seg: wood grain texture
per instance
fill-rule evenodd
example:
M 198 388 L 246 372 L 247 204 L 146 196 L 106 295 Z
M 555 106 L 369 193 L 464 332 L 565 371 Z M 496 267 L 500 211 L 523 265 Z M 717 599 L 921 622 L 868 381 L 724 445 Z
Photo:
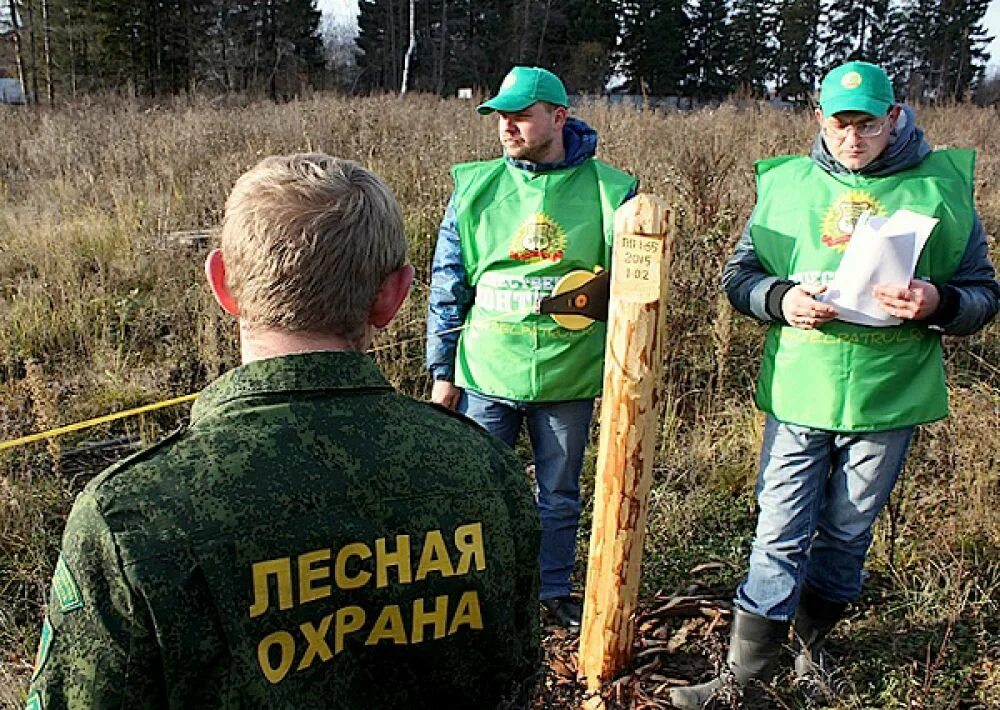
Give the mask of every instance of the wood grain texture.
M 665 306 L 673 238 L 672 221 L 668 206 L 660 198 L 641 194 L 616 211 L 612 275 L 612 287 L 600 425 L 600 439 L 595 482 L 595 502 L 581 634 L 579 671 L 591 693 L 626 667 L 630 660 L 640 580 L 642 552 L 658 422 Z M 635 289 L 614 290 L 615 277 L 624 273 L 627 250 L 618 248 L 624 240 L 638 235 L 657 237 L 661 241 L 655 273 L 659 274 L 658 298 L 648 303 L 632 297 Z

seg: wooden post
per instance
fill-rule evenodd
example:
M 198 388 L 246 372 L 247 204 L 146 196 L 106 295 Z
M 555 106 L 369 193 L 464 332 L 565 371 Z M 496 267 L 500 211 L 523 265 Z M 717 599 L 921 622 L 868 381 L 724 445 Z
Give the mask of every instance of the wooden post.
M 658 421 L 666 297 L 670 273 L 670 257 L 674 238 L 672 217 L 665 201 L 653 196 L 639 195 L 616 211 L 610 304 L 592 528 L 580 644 L 579 673 L 592 693 L 630 662 L 639 589 L 641 561 Z

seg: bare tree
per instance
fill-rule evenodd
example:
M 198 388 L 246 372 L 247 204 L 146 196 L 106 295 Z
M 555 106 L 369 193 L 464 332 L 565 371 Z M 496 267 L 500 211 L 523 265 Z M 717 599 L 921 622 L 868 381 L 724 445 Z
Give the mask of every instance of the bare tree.
M 527 50 L 527 44 L 531 26 L 531 7 L 532 3 L 531 0 L 524 0 L 524 5 L 522 13 L 522 31 L 519 40 L 519 46 L 517 56 L 518 63 L 524 63 Z
M 409 5 L 409 43 L 405 57 L 400 95 L 404 97 L 407 92 L 412 59 L 415 54 L 416 50 L 415 13 L 415 0 L 410 0 Z
M 76 48 L 75 43 L 75 34 L 74 19 L 72 13 L 72 4 L 71 0 L 65 0 L 63 8 L 65 19 L 65 31 L 68 43 L 69 75 L 71 96 L 75 98 L 77 94 Z
M 12 33 L 15 52 L 15 59 L 17 67 L 22 99 L 26 102 L 28 97 L 25 74 L 25 67 L 22 46 L 20 27 L 15 0 L 8 0 L 9 4 L 10 20 L 12 28 Z
M 32 101 L 38 102 L 38 80 L 35 23 L 33 6 L 29 1 L 26 5 L 26 14 L 28 33 L 28 46 L 29 60 L 31 71 L 31 87 Z
M 447 0 L 441 0 L 440 40 L 438 45 L 437 58 L 435 70 L 435 91 L 439 93 L 443 92 L 445 80 L 445 65 L 447 57 L 446 45 L 448 38 L 448 4 Z
M 47 99 L 50 106 L 54 103 L 54 92 L 52 74 L 51 39 L 51 32 L 49 10 L 49 0 L 41 0 L 41 4 L 43 28 L 43 58 L 45 69 L 46 91 Z
M 542 24 L 539 34 L 536 54 L 535 59 L 535 64 L 540 64 L 545 42 L 546 35 L 549 22 L 551 7 L 551 0 L 546 0 L 545 5 Z

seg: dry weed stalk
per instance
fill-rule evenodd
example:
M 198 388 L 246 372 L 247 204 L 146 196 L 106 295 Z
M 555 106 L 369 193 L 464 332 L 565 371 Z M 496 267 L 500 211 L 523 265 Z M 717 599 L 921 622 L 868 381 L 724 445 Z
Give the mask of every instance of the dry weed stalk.
M 25 376 L 22 382 L 31 395 L 31 409 L 34 421 L 34 425 L 37 431 L 44 431 L 58 426 L 58 409 L 57 398 L 54 386 L 46 380 L 42 366 L 37 360 L 32 359 L 25 362 Z M 58 437 L 47 438 L 45 444 L 50 460 L 50 469 L 54 477 L 58 478 L 60 474 L 62 448 Z

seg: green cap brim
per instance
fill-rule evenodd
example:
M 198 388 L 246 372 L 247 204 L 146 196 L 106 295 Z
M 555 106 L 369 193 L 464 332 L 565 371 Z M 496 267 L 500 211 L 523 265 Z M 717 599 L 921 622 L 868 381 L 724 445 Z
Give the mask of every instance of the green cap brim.
M 536 99 L 522 95 L 499 95 L 487 101 L 477 107 L 477 112 L 482 115 L 487 115 L 495 111 L 510 112 L 517 112 L 527 108 L 537 101 Z
M 876 117 L 884 117 L 893 103 L 861 95 L 838 95 L 827 101 L 820 101 L 820 106 L 824 115 L 831 116 L 845 111 L 864 112 Z

